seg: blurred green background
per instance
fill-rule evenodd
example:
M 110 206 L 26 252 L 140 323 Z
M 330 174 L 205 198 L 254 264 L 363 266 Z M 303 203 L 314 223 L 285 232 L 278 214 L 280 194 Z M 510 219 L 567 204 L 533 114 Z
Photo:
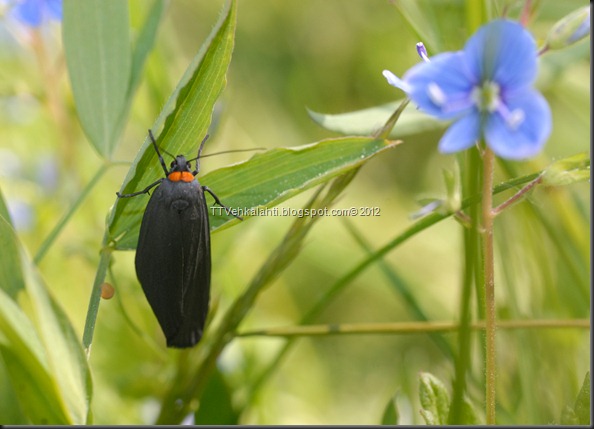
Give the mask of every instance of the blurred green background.
M 381 0 L 240 0 L 236 40 L 226 88 L 219 102 L 206 152 L 242 148 L 298 146 L 336 135 L 319 127 L 309 117 L 305 108 L 327 113 L 349 112 L 389 102 L 403 96 L 387 84 L 380 72 L 386 68 L 400 75 L 419 60 L 415 50 L 417 36 L 392 2 Z M 232 393 L 233 404 L 242 424 L 379 424 L 387 400 L 397 392 L 401 423 L 422 423 L 417 396 L 419 371 L 431 372 L 447 383 L 453 379 L 453 360 L 429 337 L 425 335 L 360 335 L 300 338 L 282 363 L 252 396 L 251 388 L 286 340 L 259 336 L 235 339 L 217 362 Z M 30 39 L 4 25 L 0 30 L 0 185 L 24 245 L 32 255 L 102 163 L 79 127 L 61 51 L 60 25 L 55 23 L 44 29 L 38 39 Z M 379 248 L 411 224 L 410 214 L 418 210 L 417 198 L 445 195 L 441 169 L 453 169 L 454 157 L 437 153 L 438 132 L 409 137 L 404 144 L 366 164 L 334 207 L 380 207 L 380 217 L 328 218 L 318 221 L 298 258 L 261 296 L 239 330 L 295 325 L 326 289 L 368 254 L 354 239 L 345 221 L 362 235 L 372 249 Z M 500 319 L 590 318 L 590 183 L 584 182 L 561 188 L 536 190 L 528 200 L 504 213 L 496 222 L 497 299 Z M 95 424 L 151 423 L 159 411 L 159 400 L 175 370 L 177 351 L 165 349 L 161 332 L 135 277 L 133 252 L 117 252 L 112 259 L 117 298 L 101 303 L 90 361 L 94 384 L 93 409 Z M 557 421 L 564 406 L 573 403 L 591 359 L 589 330 L 499 331 L 499 423 L 546 424 Z M 169 3 L 115 159 L 129 162 L 134 157 L 154 119 L 219 16 L 224 2 L 177 0 Z M 112 168 L 78 210 L 39 266 L 47 285 L 81 335 L 97 264 L 106 215 L 128 169 L 123 166 Z M 553 110 L 553 133 L 542 155 L 529 162 L 508 164 L 497 171 L 496 182 L 541 170 L 554 160 L 590 150 L 590 55 L 587 41 L 563 51 L 545 55 L 538 82 Z M 384 261 L 420 304 L 430 320 L 457 321 L 462 268 L 461 226 L 449 218 L 389 254 Z M 212 235 L 212 299 L 218 306 L 215 318 L 238 296 L 284 235 L 294 218 L 256 217 Z M 316 323 L 390 322 L 414 320 L 415 316 L 378 263 L 351 283 L 320 316 Z M 540 43 L 554 22 L 586 2 L 543 0 L 530 29 Z M 436 18 L 453 29 L 443 35 L 443 49 L 459 49 L 467 37 L 460 13 L 462 1 L 433 1 L 448 12 Z M 469 396 L 482 409 L 480 345 L 475 334 Z M 236 152 L 203 160 L 202 174 L 250 156 Z M 147 13 L 149 2 L 131 1 L 131 25 L 136 29 Z M 313 189 L 281 205 L 300 209 L 312 194 Z M 457 349 L 456 334 L 444 334 L 449 347 Z M 517 17 L 518 2 L 511 2 L 510 16 Z M 422 2 L 429 15 L 432 2 Z

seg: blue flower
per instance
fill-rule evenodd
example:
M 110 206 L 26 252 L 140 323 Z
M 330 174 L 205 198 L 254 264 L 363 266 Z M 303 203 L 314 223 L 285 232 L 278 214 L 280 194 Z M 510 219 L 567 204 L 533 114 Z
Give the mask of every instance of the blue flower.
M 50 19 L 57 20 L 61 20 L 62 16 L 62 0 L 16 0 L 11 10 L 11 15 L 20 22 L 30 27 L 38 27 Z
M 530 33 L 517 23 L 506 20 L 496 20 L 480 28 L 467 42 L 462 51 L 442 53 L 414 66 L 400 79 L 386 69 L 383 73 L 389 83 L 405 91 L 411 100 L 423 111 L 439 119 L 454 121 L 439 142 L 439 150 L 444 153 L 452 153 L 470 148 L 482 137 L 495 154 L 506 159 L 524 159 L 534 156 L 541 150 L 551 131 L 551 113 L 545 98 L 532 87 L 537 71 L 537 47 Z

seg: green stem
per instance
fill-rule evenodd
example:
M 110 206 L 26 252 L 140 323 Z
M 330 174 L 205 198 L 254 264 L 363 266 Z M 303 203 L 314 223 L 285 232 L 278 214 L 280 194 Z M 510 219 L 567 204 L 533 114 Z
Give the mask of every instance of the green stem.
M 492 210 L 493 216 L 500 214 L 501 212 L 522 199 L 533 187 L 541 183 L 542 183 L 543 177 L 541 174 L 537 178 L 530 182 L 510 198 Z
M 448 417 L 448 424 L 453 425 L 464 424 L 463 415 L 464 398 L 466 390 L 466 375 L 471 372 L 471 361 L 470 357 L 471 345 L 471 321 L 472 317 L 471 304 L 472 292 L 475 285 L 475 274 L 480 256 L 480 242 L 478 222 L 479 204 L 473 204 L 468 207 L 468 213 L 458 212 L 466 217 L 465 223 L 469 227 L 463 228 L 464 262 L 460 303 L 460 323 L 458 335 L 459 352 L 455 364 L 455 376 L 453 384 L 453 395 Z M 481 170 L 481 162 L 478 150 L 466 151 L 463 184 L 463 193 L 464 197 L 480 194 Z
M 382 259 L 378 261 L 379 267 L 395 290 L 404 301 L 414 317 L 420 321 L 429 322 L 429 319 L 420 305 L 412 292 L 413 285 L 409 284 L 399 276 L 398 272 L 392 269 L 390 265 Z M 355 240 L 364 251 L 370 256 L 373 252 L 371 245 L 366 240 L 364 236 L 358 231 L 352 222 L 345 218 L 344 224 Z M 435 334 L 430 334 L 430 337 L 446 356 L 451 358 L 454 354 L 452 346 L 443 336 Z
M 85 349 L 88 357 L 90 354 L 90 347 L 92 342 L 99 306 L 101 295 L 101 287 L 105 279 L 111 256 L 112 248 L 107 247 L 103 247 L 100 253 L 100 260 L 92 290 L 83 334 L 83 346 Z
M 496 424 L 496 351 L 495 342 L 496 330 L 494 265 L 493 242 L 493 200 L 492 196 L 494 163 L 494 153 L 488 148 L 486 148 L 484 154 L 482 205 L 482 221 L 484 272 L 486 337 L 486 418 L 487 424 L 492 425 Z
M 236 337 L 251 337 L 255 336 L 276 337 L 317 336 L 342 335 L 373 334 L 427 334 L 441 332 L 454 332 L 460 330 L 460 324 L 448 321 L 415 321 L 409 322 L 363 323 L 352 324 L 348 323 L 292 326 L 284 327 L 276 327 L 252 330 L 237 333 Z M 531 329 L 590 329 L 590 319 L 537 319 L 519 320 L 502 320 L 497 323 L 497 328 L 506 330 Z M 478 320 L 469 324 L 468 329 L 473 331 L 486 329 L 486 324 L 484 320 Z
M 68 222 L 72 216 L 99 181 L 111 165 L 109 164 L 103 164 L 83 190 L 74 203 L 57 224 L 43 242 L 35 255 L 33 260 L 36 265 L 38 265 L 54 242 L 57 237 Z
M 375 137 L 384 139 L 388 139 L 391 132 L 402 113 L 408 104 L 409 104 L 410 100 L 409 98 L 405 98 L 397 108 L 392 114 L 388 120 L 375 136 Z

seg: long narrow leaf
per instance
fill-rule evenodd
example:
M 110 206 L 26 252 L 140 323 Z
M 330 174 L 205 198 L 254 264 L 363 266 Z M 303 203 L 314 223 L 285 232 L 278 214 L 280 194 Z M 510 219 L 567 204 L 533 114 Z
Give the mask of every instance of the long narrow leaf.
M 73 424 L 86 424 L 90 406 L 91 386 L 90 374 L 85 355 L 72 325 L 63 311 L 49 294 L 36 275 L 31 265 L 25 270 L 26 278 L 27 292 L 32 301 L 37 320 L 38 330 L 46 351 L 50 370 L 58 386 L 60 394 L 68 410 L 69 418 Z
M 13 230 L 5 219 L 0 218 L 0 236 L 4 244 L 3 249 L 12 249 L 14 254 L 13 258 L 2 258 L 2 270 L 24 282 L 24 287 L 19 288 L 19 294 L 25 294 L 32 305 L 34 322 L 18 307 L 16 296 L 10 296 L 0 287 L 0 341 L 2 357 L 9 370 L 13 385 L 22 407 L 36 424 L 85 424 L 89 413 L 91 386 L 89 369 L 81 347 L 73 328 L 63 311 L 51 297 L 36 274 L 35 268 L 23 250 Z M 14 266 L 6 266 L 7 261 L 13 261 Z M 20 260 L 15 264 L 14 259 Z
M 252 214 L 257 215 L 257 208 L 271 208 L 283 201 L 318 184 L 322 183 L 361 165 L 372 157 L 395 146 L 398 142 L 362 137 L 346 137 L 348 138 L 331 139 L 300 147 L 275 149 L 256 155 L 246 162 L 219 169 L 204 176 L 200 181 L 214 191 L 223 202 L 243 216 L 248 217 Z M 135 249 L 142 214 L 142 210 L 128 214 L 125 222 L 129 226 L 117 242 L 117 249 Z M 214 207 L 210 211 L 211 230 L 216 230 L 237 220 Z M 148 202 L 148 197 L 135 197 L 144 205 Z
M 130 98 L 136 89 L 140 81 L 141 74 L 145 61 L 153 46 L 161 19 L 163 15 L 164 8 L 164 4 L 163 0 L 155 0 L 148 14 L 134 47 L 131 62 L 130 84 L 128 89 Z
M 310 117 L 318 124 L 326 129 L 346 135 L 373 135 L 383 127 L 386 122 L 402 102 L 401 100 L 395 102 L 356 111 L 338 114 L 326 114 L 308 110 Z M 414 105 L 409 104 L 400 116 L 397 123 L 392 130 L 389 137 L 403 139 L 412 135 L 434 130 L 444 129 L 447 123 L 443 121 L 439 121 L 418 110 Z
M 50 373 L 41 343 L 30 321 L 14 302 L 0 288 L 0 354 L 5 365 L 18 401 L 24 413 L 33 424 L 73 424 L 67 414 L 66 408 L 60 397 L 57 386 Z
M 18 251 L 14 239 L 14 232 L 6 204 L 0 190 L 0 221 L 4 230 L 0 234 L 0 249 L 2 249 L 2 256 L 0 259 L 0 289 L 4 290 L 12 299 L 16 299 L 16 296 L 20 290 L 24 289 L 24 283 Z
M 67 64 L 78 113 L 82 126 L 91 142 L 103 157 L 109 158 L 113 151 L 122 124 L 121 116 L 126 107 L 131 67 L 131 53 L 129 33 L 128 3 L 120 0 L 65 0 L 63 11 L 63 40 Z
M 14 299 L 0 287 L 0 353 L 1 359 L 6 367 L 15 394 L 23 412 L 33 424 L 68 424 L 75 423 L 69 418 L 66 406 L 62 399 L 57 385 L 52 375 L 46 353 L 33 324 L 26 314 L 19 307 Z M 0 217 L 0 237 L 4 238 L 6 242 L 11 242 L 17 258 L 19 254 L 16 235 L 6 220 Z M 6 266 L 2 257 L 3 263 L 2 270 L 7 269 L 12 272 L 18 271 L 22 280 L 21 263 L 10 267 Z

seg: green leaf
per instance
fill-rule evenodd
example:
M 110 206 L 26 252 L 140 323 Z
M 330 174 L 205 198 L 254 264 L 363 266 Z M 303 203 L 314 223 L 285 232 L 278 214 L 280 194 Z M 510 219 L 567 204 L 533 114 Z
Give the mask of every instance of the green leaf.
M 591 395 L 590 390 L 590 373 L 589 370 L 586 374 L 583 384 L 578 395 L 574 406 L 574 410 L 577 417 L 580 425 L 590 425 L 590 399 Z
M 50 370 L 58 386 L 61 395 L 68 411 L 69 417 L 73 424 L 86 424 L 90 406 L 91 388 L 90 373 L 84 353 L 72 325 L 63 311 L 48 293 L 31 266 L 25 271 L 27 291 L 33 305 L 36 317 L 36 324 L 46 351 Z
M 255 155 L 248 161 L 216 170 L 204 176 L 202 182 L 216 192 L 230 207 L 243 210 L 246 217 L 251 216 L 250 210 L 244 211 L 245 208 L 265 208 L 272 207 L 316 185 L 320 184 L 360 166 L 377 154 L 395 147 L 399 142 L 361 137 L 346 137 L 348 138 L 328 139 L 316 143 L 290 148 L 279 148 Z M 214 230 L 237 220 L 226 216 L 215 216 L 211 225 Z
M 161 0 L 155 0 L 149 12 L 136 42 L 132 56 L 130 80 L 128 91 L 128 99 L 130 100 L 140 81 L 144 64 L 147 57 L 153 47 L 157 32 L 164 10 L 164 2 Z M 130 103 L 129 101 L 128 108 Z
M 0 190 L 0 218 L 2 218 L 6 220 L 10 225 L 11 223 L 10 216 L 8 210 L 8 208 L 4 200 L 3 195 L 1 189 Z
M 52 378 L 44 348 L 31 321 L 18 306 L 13 298 L 0 287 L 0 351 L 15 394 L 23 411 L 33 424 L 71 424 L 55 382 Z M 4 219 L 0 219 L 0 236 L 12 241 L 13 248 L 17 249 L 16 238 L 11 227 Z M 18 258 L 19 250 L 14 253 Z
M 449 411 L 449 396 L 447 390 L 442 382 L 430 373 L 420 373 L 420 379 L 419 396 L 422 408 L 420 412 L 427 425 L 446 425 Z
M 2 256 L 0 259 L 0 289 L 3 289 L 12 299 L 16 299 L 17 294 L 24 288 L 24 283 L 19 256 L 14 229 L 11 223 L 7 207 L 0 190 L 0 221 L 3 230 L 0 234 L 0 249 L 2 249 Z
M 248 161 L 216 170 L 204 176 L 200 181 L 214 191 L 222 202 L 231 208 L 238 209 L 238 213 L 246 218 L 257 213 L 253 210 L 271 208 L 297 194 L 357 167 L 364 163 L 374 156 L 393 147 L 399 143 L 385 140 L 359 137 L 331 139 L 308 145 L 292 148 L 279 148 L 255 155 Z M 127 228 L 117 242 L 117 249 L 134 249 L 136 245 L 143 209 L 136 212 L 123 213 L 128 217 L 125 221 Z M 209 212 L 212 231 L 239 222 L 235 218 L 225 215 L 223 210 L 210 208 Z M 136 197 L 144 206 L 148 201 L 148 197 Z
M 398 425 L 399 415 L 397 403 L 397 393 L 388 402 L 384 410 L 382 418 L 381 425 Z
M 239 416 L 238 412 L 234 410 L 232 402 L 232 390 L 228 385 L 223 376 L 220 370 L 216 368 L 210 377 L 205 389 L 205 393 L 201 397 L 199 409 L 195 412 L 194 419 L 194 424 L 199 426 L 204 425 L 237 425 Z
M 440 35 L 437 29 L 436 25 L 432 25 L 431 19 L 435 14 L 427 12 L 432 10 L 432 8 L 425 8 L 417 1 L 411 2 L 395 2 L 394 4 L 398 9 L 405 19 L 424 43 L 428 50 L 434 50 L 443 48 Z
M 467 17 L 476 7 L 473 2 L 451 1 L 417 0 L 413 1 L 398 1 L 392 2 L 416 34 L 419 41 L 423 42 L 427 49 L 430 57 L 444 51 L 460 49 L 464 43 L 466 35 L 464 29 L 468 27 Z M 416 49 L 412 46 L 398 47 L 398 49 Z
M 16 394 L 11 383 L 8 369 L 2 358 L 2 346 L 0 345 L 0 397 L 2 399 L 0 402 L 0 414 L 3 422 L 10 422 L 11 425 L 25 425 L 30 423 L 21 408 Z M 0 344 L 3 343 L 0 338 Z
M 346 135 L 374 135 L 387 121 L 403 100 L 394 102 L 357 111 L 339 114 L 325 114 L 308 110 L 310 117 L 317 123 L 326 129 Z M 434 130 L 444 129 L 448 122 L 439 121 L 420 111 L 413 105 L 409 103 L 400 116 L 396 125 L 389 134 L 389 138 L 396 139 L 403 139 L 410 136 L 421 133 Z
M 120 0 L 65 0 L 63 8 L 63 40 L 66 60 L 71 82 L 73 94 L 81 124 L 87 136 L 98 152 L 105 158 L 109 158 L 115 148 L 116 142 L 123 124 L 122 116 L 126 109 L 131 72 L 131 52 L 129 30 L 128 3 Z
M 64 314 L 47 292 L 36 276 L 34 267 L 24 254 L 10 226 L 4 219 L 0 219 L 0 237 L 8 237 L 24 270 L 20 275 L 25 279 L 25 293 L 21 292 L 20 300 L 26 300 L 32 304 L 34 324 L 19 307 L 16 301 L 0 288 L 0 352 L 8 371 L 15 394 L 23 411 L 34 424 L 86 424 L 89 410 L 90 392 L 90 375 L 86 360 L 72 327 Z
M 455 212 L 459 210 L 461 205 L 462 193 L 461 187 L 460 180 L 459 168 L 457 162 L 454 165 L 454 171 L 446 170 L 447 169 L 442 170 L 446 191 L 447 199 L 446 197 L 447 206 L 450 211 Z
M 0 289 L 0 353 L 4 362 L 16 396 L 23 411 L 33 424 L 72 424 L 58 390 L 57 386 L 50 373 L 43 347 L 31 322 L 13 300 Z
M 462 423 L 465 425 L 476 426 L 484 423 L 478 418 L 479 414 L 478 412 L 468 398 L 465 396 L 462 403 Z
M 561 425 L 578 425 L 579 423 L 578 417 L 576 416 L 575 412 L 570 406 L 566 405 L 563 409 L 561 413 L 560 422 Z
M 206 134 L 211 121 L 214 105 L 226 82 L 226 72 L 231 59 L 234 43 L 234 35 L 236 23 L 236 3 L 232 1 L 229 9 L 191 63 L 152 128 L 156 136 L 159 128 L 163 125 L 163 129 L 158 137 L 159 148 L 175 154 L 196 154 L 199 143 Z M 146 197 L 117 199 L 108 221 L 109 237 L 127 243 L 123 248 L 135 248 L 139 220 L 146 205 Z M 124 181 L 121 192 L 128 193 L 140 190 L 164 175 L 151 142 L 147 136 Z M 131 241 L 128 236 L 132 227 L 136 228 Z

